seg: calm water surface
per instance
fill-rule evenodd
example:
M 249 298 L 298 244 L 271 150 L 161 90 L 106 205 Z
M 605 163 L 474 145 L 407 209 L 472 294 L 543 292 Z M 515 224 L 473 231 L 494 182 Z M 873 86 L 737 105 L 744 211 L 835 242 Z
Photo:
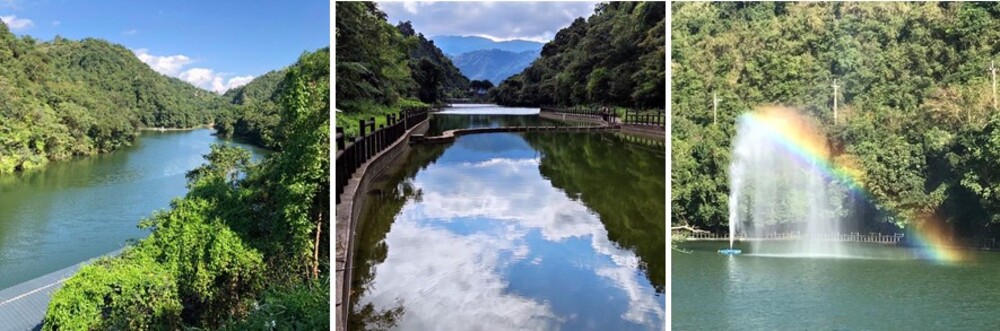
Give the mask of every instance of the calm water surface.
M 914 255 L 907 249 L 874 245 L 854 244 L 858 249 L 880 258 L 858 259 L 834 259 L 762 257 L 744 255 L 731 257 L 719 255 L 716 251 L 729 243 L 709 243 L 685 243 L 679 247 L 692 253 L 672 253 L 672 322 L 673 330 L 996 330 L 1000 323 L 1000 253 L 971 251 L 973 262 L 943 265 L 907 258 Z
M 470 128 L 482 128 L 512 126 L 561 126 L 570 125 L 565 122 L 545 119 L 538 116 L 539 108 L 520 108 L 504 107 L 488 104 L 458 104 L 433 114 L 427 134 L 429 136 L 438 135 L 448 130 Z M 573 125 L 589 125 L 585 123 L 569 123 Z
M 630 143 L 612 134 L 564 133 L 495 133 L 463 136 L 450 145 L 418 146 L 376 183 L 359 228 L 354 279 L 352 325 L 403 330 L 641 330 L 664 328 L 665 185 L 663 148 Z
M 212 129 L 180 132 L 144 132 L 132 146 L 112 153 L 61 162 L 51 162 L 43 169 L 22 174 L 0 176 L 0 289 L 5 288 L 121 248 L 130 240 L 144 237 L 148 232 L 137 228 L 138 222 L 156 210 L 168 208 L 171 199 L 182 196 L 187 192 L 185 174 L 205 161 L 201 156 L 209 152 L 211 144 L 225 141 L 212 136 Z M 251 150 L 257 159 L 265 152 L 252 146 L 236 143 L 240 146 Z

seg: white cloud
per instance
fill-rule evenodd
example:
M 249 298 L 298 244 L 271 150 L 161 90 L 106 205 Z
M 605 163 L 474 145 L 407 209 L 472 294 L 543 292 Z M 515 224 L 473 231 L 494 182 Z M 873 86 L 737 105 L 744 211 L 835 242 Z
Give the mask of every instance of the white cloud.
M 417 6 L 418 6 L 416 2 L 408 1 L 407 1 L 403 3 L 403 5 L 404 9 L 408 12 L 412 14 L 417 14 Z
M 30 19 L 23 18 L 19 18 L 15 15 L 9 15 L 7 16 L 0 16 L 0 20 L 8 26 L 12 30 L 17 30 L 29 28 L 35 25 Z
M 369 294 L 362 298 L 362 304 L 373 303 L 379 310 L 391 308 L 401 302 L 405 305 L 405 312 L 395 327 L 402 330 L 427 330 L 431 329 L 452 330 L 468 329 L 473 325 L 491 326 L 497 329 L 540 330 L 556 329 L 560 321 L 548 303 L 512 293 L 507 290 L 508 283 L 495 269 L 520 258 L 517 253 L 527 249 L 506 238 L 485 235 L 460 236 L 443 229 L 422 225 L 417 218 L 407 217 L 396 221 L 385 239 L 404 249 L 389 249 L 385 262 L 377 266 Z M 420 281 L 419 286 L 415 286 L 414 281 Z
M 134 35 L 138 33 L 138 30 L 134 29 L 129 29 L 131 30 L 126 30 L 121 33 L 124 35 Z
M 54 26 L 59 26 L 61 23 L 61 21 L 55 20 L 57 21 L 53 21 L 52 24 Z
M 462 165 L 468 167 L 480 168 L 502 166 L 506 166 L 515 169 L 515 170 L 520 169 L 520 166 L 537 166 L 541 163 L 539 158 L 516 159 L 506 158 L 493 158 L 483 161 L 474 163 L 472 162 L 466 162 Z
M 228 74 L 222 73 L 218 73 L 211 69 L 205 68 L 193 68 L 182 70 L 188 65 L 194 62 L 192 59 L 184 55 L 178 55 L 160 56 L 149 54 L 147 49 L 138 49 L 133 51 L 139 59 L 148 65 L 154 70 L 162 74 L 179 78 L 194 85 L 204 89 L 213 91 L 220 94 L 230 89 L 245 85 L 251 81 L 256 77 L 250 75 L 227 78 Z
M 546 43 L 554 38 L 554 34 L 550 31 L 543 31 L 542 35 L 532 36 L 522 36 L 503 38 L 498 37 L 486 34 L 473 34 L 469 35 L 489 39 L 495 42 L 500 42 L 516 40 L 524 40 L 538 42 L 542 43 Z M 518 29 L 515 33 L 520 31 Z
M 162 74 L 173 76 L 177 75 L 182 67 L 193 62 L 189 57 L 182 55 L 156 56 L 148 53 L 148 50 L 144 49 L 139 49 L 134 51 L 137 57 L 143 62 L 147 64 L 154 70 Z
M 256 77 L 249 75 L 245 76 L 238 76 L 230 78 L 228 81 L 227 87 L 230 89 L 245 85 L 254 79 Z
M 211 69 L 201 68 L 193 68 L 188 70 L 181 73 L 178 77 L 179 78 L 186 81 L 196 85 L 200 85 L 211 84 L 215 75 Z
M 543 2 L 487 2 L 419 2 L 379 1 L 379 7 L 387 14 L 389 22 L 411 21 L 415 30 L 429 37 L 447 35 L 480 36 L 499 41 L 518 39 L 542 42 L 550 41 L 557 31 L 570 25 L 574 19 L 581 17 L 585 18 L 593 14 L 597 2 L 591 1 Z

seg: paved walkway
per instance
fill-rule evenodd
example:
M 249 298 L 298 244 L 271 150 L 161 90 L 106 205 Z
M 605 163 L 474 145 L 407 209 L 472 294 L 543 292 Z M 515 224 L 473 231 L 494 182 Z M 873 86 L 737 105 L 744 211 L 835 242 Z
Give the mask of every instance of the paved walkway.
M 73 275 L 84 265 L 94 260 L 89 260 L 71 266 L 13 286 L 0 291 L 0 330 L 9 331 L 40 330 L 52 294 L 63 285 L 64 281 Z M 121 251 L 119 250 L 108 255 L 116 255 Z

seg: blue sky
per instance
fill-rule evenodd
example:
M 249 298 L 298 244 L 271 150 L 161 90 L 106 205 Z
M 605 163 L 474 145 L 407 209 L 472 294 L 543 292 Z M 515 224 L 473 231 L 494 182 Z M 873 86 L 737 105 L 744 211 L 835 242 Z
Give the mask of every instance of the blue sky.
M 329 2 L 321 0 L 277 1 L 252 0 L 248 1 L 135 1 L 113 0 L 92 1 L 72 0 L 0 0 L 0 17 L 16 35 L 27 35 L 46 41 L 52 40 L 56 35 L 75 40 L 92 37 L 124 45 L 135 52 L 139 58 L 159 72 L 186 80 L 200 87 L 218 92 L 246 83 L 254 77 L 291 64 L 305 51 L 330 46 Z
M 588 18 L 594 11 L 595 1 L 565 2 L 501 2 L 495 1 L 473 2 L 438 2 L 430 1 L 408 2 L 396 2 L 378 1 L 379 7 L 388 15 L 388 21 L 394 25 L 401 21 L 411 21 L 415 30 L 429 37 L 444 35 L 477 36 L 485 37 L 496 41 L 518 39 L 546 42 L 550 41 L 560 29 L 567 27 L 578 17 Z

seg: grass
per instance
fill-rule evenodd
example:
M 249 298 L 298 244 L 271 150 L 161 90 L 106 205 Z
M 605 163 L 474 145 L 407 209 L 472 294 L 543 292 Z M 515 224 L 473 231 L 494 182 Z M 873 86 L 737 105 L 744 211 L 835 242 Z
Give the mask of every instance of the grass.
M 345 137 L 350 138 L 357 137 L 360 130 L 360 120 L 364 119 L 366 121 L 373 117 L 376 119 L 376 128 L 380 125 L 386 124 L 386 115 L 399 113 L 403 107 L 427 107 L 428 105 L 419 101 L 407 99 L 403 99 L 395 105 L 383 105 L 370 100 L 341 102 L 338 106 L 339 111 L 335 113 L 336 127 L 344 129 Z

